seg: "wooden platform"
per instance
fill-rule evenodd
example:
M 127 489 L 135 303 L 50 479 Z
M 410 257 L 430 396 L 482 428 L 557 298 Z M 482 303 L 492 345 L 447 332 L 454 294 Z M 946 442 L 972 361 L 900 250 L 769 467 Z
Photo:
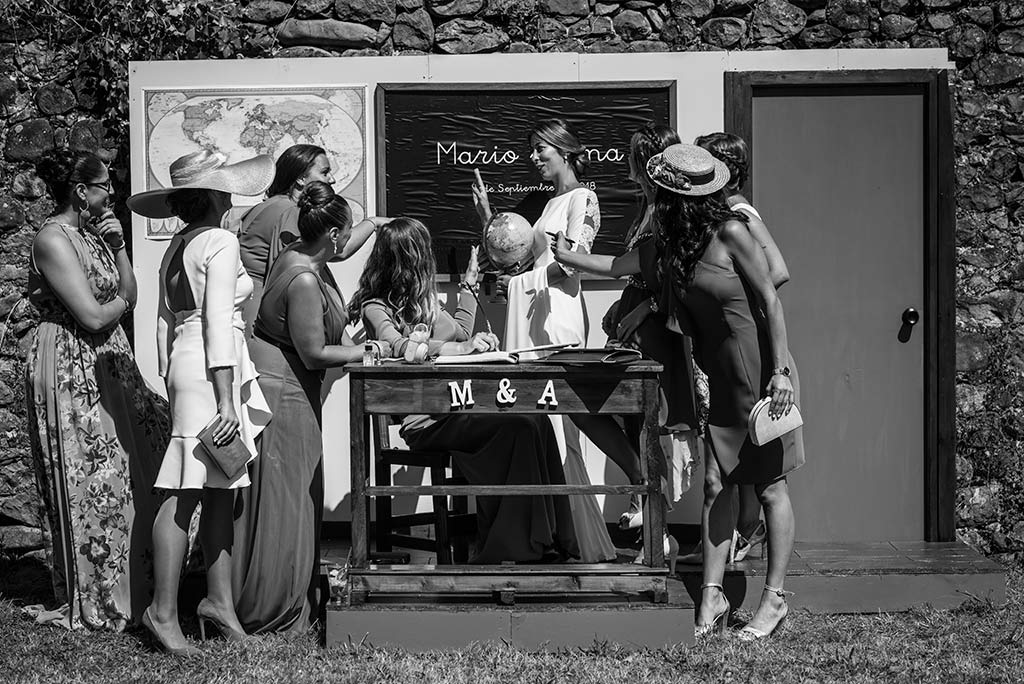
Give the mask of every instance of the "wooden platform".
M 364 642 L 379 646 L 399 646 L 412 650 L 461 648 L 472 642 L 502 640 L 528 649 L 588 646 L 599 640 L 639 647 L 654 647 L 693 642 L 694 604 L 699 597 L 700 566 L 679 565 L 677 578 L 667 578 L 668 603 L 659 604 L 643 598 L 624 596 L 591 600 L 579 595 L 571 602 L 554 603 L 517 596 L 514 605 L 500 605 L 497 594 L 483 600 L 453 593 L 431 595 L 429 591 L 376 601 L 372 597 L 360 606 L 328 605 L 325 618 L 327 644 Z M 923 605 L 952 609 L 974 596 L 999 604 L 1006 601 L 1006 572 L 999 566 L 961 543 L 881 542 L 832 544 L 797 542 L 785 586 L 796 594 L 789 599 L 793 609 L 821 613 L 897 612 Z M 736 607 L 751 611 L 756 607 L 764 581 L 767 561 L 752 559 L 728 567 L 724 584 L 730 600 Z M 348 545 L 342 541 L 325 543 L 325 568 L 344 562 Z M 413 552 L 413 562 L 431 562 L 422 552 Z M 400 565 L 386 575 L 401 576 Z

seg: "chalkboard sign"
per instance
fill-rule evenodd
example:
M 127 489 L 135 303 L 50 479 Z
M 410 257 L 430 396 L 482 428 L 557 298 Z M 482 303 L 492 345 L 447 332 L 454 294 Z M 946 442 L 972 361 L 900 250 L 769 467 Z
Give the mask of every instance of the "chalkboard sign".
M 529 134 L 538 120 L 564 118 L 574 127 L 587 152 L 589 167 L 581 182 L 596 191 L 601 208 L 601 228 L 592 251 L 602 254 L 620 254 L 624 248 L 624 237 L 637 212 L 637 187 L 629 178 L 628 155 L 630 136 L 647 122 L 675 124 L 675 81 L 623 82 L 518 84 L 381 84 L 376 91 L 378 211 L 387 216 L 412 216 L 424 222 L 431 231 L 440 272 L 454 274 L 464 268 L 469 247 L 480 242 L 481 226 L 472 205 L 471 186 L 475 167 L 488 187 L 492 211 L 517 211 L 533 222 L 539 216 L 554 186 L 541 179 L 529 157 Z

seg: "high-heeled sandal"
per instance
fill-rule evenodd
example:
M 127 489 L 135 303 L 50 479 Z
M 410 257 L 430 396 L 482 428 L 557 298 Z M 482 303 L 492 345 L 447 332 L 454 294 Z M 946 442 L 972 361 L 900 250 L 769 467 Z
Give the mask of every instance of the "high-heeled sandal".
M 728 624 L 728 617 L 731 612 L 731 605 L 726 597 L 726 606 L 724 610 L 714 616 L 710 623 L 702 625 L 696 625 L 694 632 L 697 639 L 707 637 L 717 632 L 721 634 L 725 632 Z M 715 583 L 705 583 L 701 585 L 701 590 L 709 588 L 717 588 L 722 594 L 723 598 L 725 598 L 724 588 L 721 584 Z
M 766 536 L 766 526 L 763 520 L 759 522 L 749 538 L 745 537 L 737 531 L 734 531 L 732 541 L 730 545 L 729 562 L 734 563 L 743 561 L 748 555 L 755 545 L 760 545 L 760 556 L 762 560 L 765 558 L 767 545 Z
M 169 654 L 178 656 L 183 655 L 193 655 L 201 652 L 199 649 L 189 644 L 182 647 L 173 647 L 167 642 L 162 634 L 158 631 L 152 618 L 150 611 L 151 607 L 147 607 L 144 612 L 141 618 L 141 623 L 154 637 L 161 650 Z
M 643 514 L 642 499 L 640 494 L 633 494 L 630 498 L 629 508 L 619 516 L 619 528 L 622 530 L 636 529 L 643 525 Z
M 212 623 L 224 637 L 227 641 L 244 641 L 250 637 L 244 631 L 240 632 L 230 627 L 223 622 L 218 614 L 211 601 L 204 597 L 199 603 L 196 610 L 199 626 L 200 636 L 203 641 L 207 640 L 206 631 L 207 623 Z
M 666 534 L 664 538 L 664 555 L 669 568 L 670 575 L 674 576 L 676 573 L 676 566 L 678 557 L 679 547 L 677 540 L 671 535 Z M 643 564 L 645 561 L 645 556 L 643 546 L 634 559 L 633 564 Z
M 773 634 L 779 632 L 788 617 L 789 608 L 786 599 L 786 595 L 793 595 L 793 592 L 783 590 L 783 589 L 765 585 L 763 591 L 766 592 L 773 592 L 783 600 L 784 610 L 774 626 L 766 632 L 750 626 L 749 624 L 741 629 L 738 633 L 738 638 L 743 641 L 753 641 L 769 637 Z

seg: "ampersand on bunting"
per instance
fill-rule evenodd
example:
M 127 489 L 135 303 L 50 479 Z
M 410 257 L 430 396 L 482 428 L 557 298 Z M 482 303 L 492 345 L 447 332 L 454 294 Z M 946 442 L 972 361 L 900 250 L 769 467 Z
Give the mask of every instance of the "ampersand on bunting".
M 499 406 L 511 406 L 515 404 L 517 398 L 516 395 L 516 390 L 511 388 L 511 384 L 510 380 L 506 378 L 502 378 L 499 382 L 499 388 L 496 395 L 496 401 Z

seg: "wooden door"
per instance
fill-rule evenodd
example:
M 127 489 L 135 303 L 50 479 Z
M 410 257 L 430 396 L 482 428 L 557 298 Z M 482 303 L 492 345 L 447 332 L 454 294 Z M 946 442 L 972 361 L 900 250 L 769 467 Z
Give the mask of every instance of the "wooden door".
M 749 102 L 749 136 L 752 147 L 752 200 L 780 244 L 792 277 L 781 291 L 791 349 L 799 370 L 807 464 L 789 478 L 799 540 L 818 541 L 907 540 L 926 539 L 935 498 L 928 487 L 934 444 L 928 433 L 936 408 L 928 393 L 935 384 L 935 366 L 929 362 L 936 312 L 929 260 L 934 178 L 928 171 L 934 156 L 927 89 L 899 84 L 829 84 L 804 78 L 807 82 L 756 92 Z M 921 318 L 913 327 L 903 322 L 912 308 Z

